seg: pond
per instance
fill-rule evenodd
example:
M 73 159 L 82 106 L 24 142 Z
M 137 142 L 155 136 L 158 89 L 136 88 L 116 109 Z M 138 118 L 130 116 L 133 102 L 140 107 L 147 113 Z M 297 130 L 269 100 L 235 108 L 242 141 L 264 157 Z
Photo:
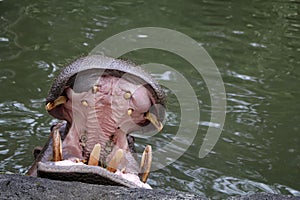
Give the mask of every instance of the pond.
M 176 161 L 150 174 L 149 184 L 156 188 L 169 189 L 197 193 L 213 199 L 221 199 L 226 197 L 256 192 L 269 192 L 300 196 L 300 135 L 300 94 L 299 90 L 300 68 L 300 4 L 299 0 L 275 1 L 243 1 L 199 0 L 173 1 L 169 0 L 151 1 L 142 0 L 136 1 L 108 1 L 80 0 L 76 2 L 66 1 L 0 0 L 0 172 L 25 173 L 33 160 L 32 151 L 35 146 L 43 146 L 48 138 L 49 128 L 56 121 L 45 111 L 45 98 L 54 78 L 64 66 L 81 56 L 86 55 L 104 40 L 123 31 L 141 27 L 160 27 L 181 32 L 199 43 L 208 53 L 215 63 L 222 78 L 226 93 L 226 116 L 224 125 L 211 123 L 212 105 L 209 88 L 204 80 L 190 63 L 171 52 L 155 49 L 142 49 L 128 53 L 123 56 L 139 64 L 150 63 L 160 63 L 168 66 L 179 72 L 192 87 L 199 105 L 200 119 L 191 117 L 198 111 L 191 109 L 181 110 L 184 103 L 176 99 L 176 91 L 165 88 L 168 95 L 167 114 L 164 130 L 149 139 L 137 138 L 138 150 L 147 144 L 151 144 L 155 150 L 161 148 L 173 140 L 181 125 L 181 120 L 190 120 L 197 123 L 198 130 L 188 147 Z M 222 132 L 216 144 L 207 156 L 199 157 L 199 152 L 209 127 L 222 128 Z M 177 82 L 175 78 L 165 73 L 152 75 L 162 82 L 166 80 Z M 182 112 L 190 113 L 191 119 L 181 119 Z M 180 146 L 171 146 L 171 150 L 180 150 Z

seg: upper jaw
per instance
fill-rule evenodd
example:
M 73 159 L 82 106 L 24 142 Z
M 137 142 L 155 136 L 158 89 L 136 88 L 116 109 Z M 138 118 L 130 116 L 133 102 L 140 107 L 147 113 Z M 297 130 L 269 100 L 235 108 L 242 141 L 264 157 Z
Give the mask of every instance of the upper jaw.
M 122 149 L 128 152 L 128 144 L 126 139 L 127 135 L 134 131 L 139 131 L 145 127 L 155 127 L 159 132 L 162 128 L 162 123 L 157 119 L 156 115 L 150 112 L 153 102 L 146 88 L 140 85 L 133 84 L 115 77 L 108 77 L 104 78 L 100 77 L 98 81 L 87 92 L 76 93 L 73 89 L 69 87 L 65 89 L 65 96 L 59 96 L 55 101 L 47 103 L 46 108 L 50 113 L 59 112 L 63 119 L 67 120 L 70 124 L 69 132 L 66 136 L 63 143 L 63 152 L 66 158 L 76 155 L 81 159 L 87 159 L 92 150 L 97 143 L 101 145 L 100 158 L 102 165 L 106 165 L 110 160 L 118 149 Z M 128 87 L 124 89 L 124 84 Z

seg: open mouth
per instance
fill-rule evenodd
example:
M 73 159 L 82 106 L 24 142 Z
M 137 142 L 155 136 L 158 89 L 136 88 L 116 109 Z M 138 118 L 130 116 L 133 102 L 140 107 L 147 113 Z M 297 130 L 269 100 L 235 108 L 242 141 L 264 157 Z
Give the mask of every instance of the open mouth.
M 152 159 L 152 149 L 150 145 L 146 146 L 142 156 L 139 168 L 137 173 L 132 170 L 126 171 L 126 167 L 131 167 L 136 164 L 133 160 L 125 165 L 123 164 L 128 156 L 126 150 L 118 149 L 107 165 L 104 166 L 100 161 L 101 150 L 101 146 L 99 143 L 95 145 L 88 159 L 81 159 L 73 157 L 70 159 L 63 159 L 62 142 L 60 130 L 64 124 L 59 123 L 52 128 L 51 136 L 52 140 L 52 160 L 44 162 L 40 161 L 37 164 L 37 176 L 46 178 L 69 181 L 79 181 L 89 183 L 107 185 L 112 185 L 125 186 L 131 188 L 141 187 L 142 188 L 151 189 L 151 186 L 146 183 L 150 171 Z M 51 147 L 50 149 L 45 149 L 45 151 L 51 151 Z M 133 152 L 131 149 L 129 153 Z
M 163 91 L 157 83 L 151 76 L 139 68 L 128 62 L 98 55 L 94 55 L 79 59 L 64 69 L 54 82 L 47 98 L 46 109 L 55 118 L 65 121 L 52 127 L 51 133 L 48 142 L 37 156 L 35 162 L 27 174 L 56 179 L 81 181 L 85 182 L 115 185 L 123 185 L 129 187 L 137 187 L 152 188 L 146 182 L 150 172 L 152 157 L 152 149 L 150 145 L 146 146 L 139 163 L 138 163 L 134 145 L 134 139 L 129 133 L 137 132 L 160 131 L 163 127 L 162 122 L 164 115 L 165 97 Z

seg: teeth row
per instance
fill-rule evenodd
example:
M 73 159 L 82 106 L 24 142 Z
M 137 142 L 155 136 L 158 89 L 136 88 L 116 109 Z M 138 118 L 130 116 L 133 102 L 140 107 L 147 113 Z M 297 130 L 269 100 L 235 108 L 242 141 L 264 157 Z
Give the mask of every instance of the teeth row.
M 142 182 L 146 182 L 149 175 L 152 161 L 152 149 L 150 145 L 147 145 L 143 153 L 140 166 L 140 171 L 139 175 Z M 53 161 L 56 162 L 61 161 L 63 160 L 62 151 L 62 142 L 60 134 L 58 129 L 54 129 L 52 137 L 53 153 Z M 118 149 L 108 164 L 107 169 L 108 171 L 113 172 L 113 173 L 117 171 L 119 165 L 124 156 L 124 152 L 122 149 Z M 98 166 L 100 158 L 101 146 L 100 144 L 96 144 L 93 149 L 91 153 L 89 158 L 88 165 L 93 166 Z M 122 169 L 123 172 L 126 169 Z

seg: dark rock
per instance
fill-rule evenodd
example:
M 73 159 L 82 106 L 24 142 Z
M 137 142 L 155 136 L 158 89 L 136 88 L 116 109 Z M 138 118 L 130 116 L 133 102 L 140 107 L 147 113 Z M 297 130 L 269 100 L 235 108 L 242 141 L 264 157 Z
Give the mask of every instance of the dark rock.
M 36 200 L 41 199 L 46 200 L 51 199 L 57 199 L 61 200 L 66 199 L 83 199 L 87 200 L 92 199 L 120 199 L 124 200 L 141 199 L 158 199 L 162 200 L 173 199 L 207 199 L 196 194 L 173 191 L 166 191 L 159 189 L 148 190 L 146 189 L 133 189 L 117 186 L 111 186 L 97 185 L 78 182 L 70 182 L 58 181 L 15 174 L 2 174 L 0 177 L 0 199 L 16 199 L 20 200 L 25 199 L 32 199 Z M 247 195 L 227 198 L 231 200 L 300 200 L 300 197 L 286 195 L 263 193 L 256 193 Z
M 166 191 L 158 189 L 151 190 L 143 189 L 131 189 L 123 187 L 115 186 L 109 186 L 88 184 L 79 182 L 67 182 L 51 180 L 43 178 L 37 178 L 28 176 L 13 174 L 2 174 L 0 177 L 0 199 L 19 199 L 17 200 L 26 199 L 41 199 L 45 200 L 50 199 L 60 199 L 58 200 L 67 199 L 86 199 L 84 200 L 93 199 L 120 199 L 124 200 L 128 199 L 158 199 L 162 200 L 167 199 L 206 199 L 202 197 L 195 194 L 186 193 L 174 191 Z

